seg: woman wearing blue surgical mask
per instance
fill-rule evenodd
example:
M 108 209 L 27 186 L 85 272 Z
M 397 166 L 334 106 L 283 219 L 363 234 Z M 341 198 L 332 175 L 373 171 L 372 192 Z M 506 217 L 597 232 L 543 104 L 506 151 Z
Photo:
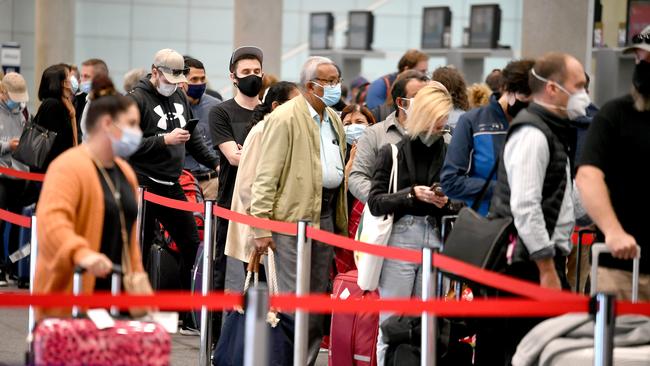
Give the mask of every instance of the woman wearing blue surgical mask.
M 76 265 L 86 268 L 89 275 L 83 285 L 83 293 L 91 293 L 96 290 L 110 290 L 110 281 L 107 277 L 114 265 L 121 265 L 125 273 L 144 273 L 135 227 L 137 212 L 137 181 L 135 173 L 125 160 L 138 148 L 142 135 L 139 126 L 140 112 L 132 99 L 119 95 L 108 77 L 100 76 L 93 79 L 93 92 L 98 96 L 89 107 L 87 118 L 88 139 L 82 144 L 67 151 L 52 162 L 45 179 L 37 211 L 38 225 L 39 255 L 34 286 L 37 293 L 70 293 L 72 289 L 72 275 Z M 65 309 L 41 309 L 38 317 L 68 315 L 69 311 Z
M 356 154 L 356 144 L 359 139 L 364 133 L 367 127 L 375 124 L 375 118 L 369 109 L 363 105 L 355 104 L 350 104 L 344 108 L 341 114 L 341 119 L 344 125 L 347 145 L 347 152 L 345 170 L 345 182 L 347 183 L 353 164 Z M 354 239 L 365 204 L 354 197 L 349 190 L 347 190 L 348 200 L 348 236 Z M 335 259 L 336 269 L 338 273 L 344 273 L 356 269 L 352 251 L 339 248 L 335 248 Z

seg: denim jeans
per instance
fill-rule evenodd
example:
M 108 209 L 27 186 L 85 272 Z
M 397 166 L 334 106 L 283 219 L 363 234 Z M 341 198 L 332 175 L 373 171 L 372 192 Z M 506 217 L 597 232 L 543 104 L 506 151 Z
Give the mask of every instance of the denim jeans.
M 381 299 L 417 297 L 421 296 L 422 265 L 390 259 L 384 259 L 379 282 L 379 291 Z M 439 230 L 431 225 L 424 216 L 415 216 L 407 215 L 394 222 L 388 246 L 421 251 L 422 248 L 429 247 L 433 248 L 441 246 Z M 383 342 L 380 328 L 378 339 L 377 350 L 377 366 L 383 366 L 386 352 L 388 345 Z M 391 313 L 381 313 L 379 319 L 380 324 L 392 315 Z

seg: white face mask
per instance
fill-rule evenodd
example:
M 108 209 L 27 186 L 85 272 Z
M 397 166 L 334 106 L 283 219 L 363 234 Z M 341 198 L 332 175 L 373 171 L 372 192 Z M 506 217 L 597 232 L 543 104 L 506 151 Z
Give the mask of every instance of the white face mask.
M 122 134 L 121 139 L 117 139 L 112 136 L 110 136 L 111 141 L 114 154 L 125 159 L 129 158 L 139 147 L 143 135 L 141 130 L 137 128 L 127 127 L 117 127 L 121 130 Z
M 569 97 L 566 107 L 560 106 L 553 106 L 561 110 L 565 110 L 569 119 L 574 120 L 586 116 L 586 111 L 588 107 L 591 103 L 590 97 L 584 88 L 579 90 L 573 94 L 568 92 L 563 86 L 558 83 L 539 76 L 534 69 L 531 69 L 532 75 L 538 79 L 545 82 L 552 82 L 556 84 L 558 88 L 568 95 Z
M 164 96 L 167 97 L 171 96 L 176 90 L 177 88 L 177 84 L 172 84 L 168 83 L 164 80 L 164 76 L 160 73 L 159 72 L 158 81 L 158 85 L 156 88 L 158 92 L 159 93 Z

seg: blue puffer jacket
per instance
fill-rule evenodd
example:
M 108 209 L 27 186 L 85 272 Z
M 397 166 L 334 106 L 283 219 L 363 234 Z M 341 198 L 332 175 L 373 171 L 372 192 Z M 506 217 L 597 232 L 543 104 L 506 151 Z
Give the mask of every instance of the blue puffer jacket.
M 504 146 L 508 123 L 506 116 L 496 98 L 492 96 L 488 105 L 467 112 L 461 116 L 455 128 L 451 142 L 448 149 L 441 175 L 441 183 L 445 193 L 451 198 L 465 201 L 470 207 L 480 191 Z M 479 208 L 479 214 L 487 215 L 492 195 L 492 191 L 496 181 L 496 174 Z

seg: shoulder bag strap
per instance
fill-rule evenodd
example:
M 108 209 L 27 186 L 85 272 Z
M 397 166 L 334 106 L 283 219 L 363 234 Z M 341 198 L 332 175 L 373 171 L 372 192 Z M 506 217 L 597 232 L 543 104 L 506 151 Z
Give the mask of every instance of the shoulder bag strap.
M 500 158 L 498 155 L 497 158 L 483 186 L 480 191 L 477 195 L 471 207 L 475 211 L 477 211 L 484 197 L 491 182 L 497 171 L 499 164 Z
M 389 183 L 388 193 L 397 193 L 398 169 L 398 162 L 397 160 L 398 150 L 395 144 L 390 144 L 391 148 L 392 158 L 392 165 Z

